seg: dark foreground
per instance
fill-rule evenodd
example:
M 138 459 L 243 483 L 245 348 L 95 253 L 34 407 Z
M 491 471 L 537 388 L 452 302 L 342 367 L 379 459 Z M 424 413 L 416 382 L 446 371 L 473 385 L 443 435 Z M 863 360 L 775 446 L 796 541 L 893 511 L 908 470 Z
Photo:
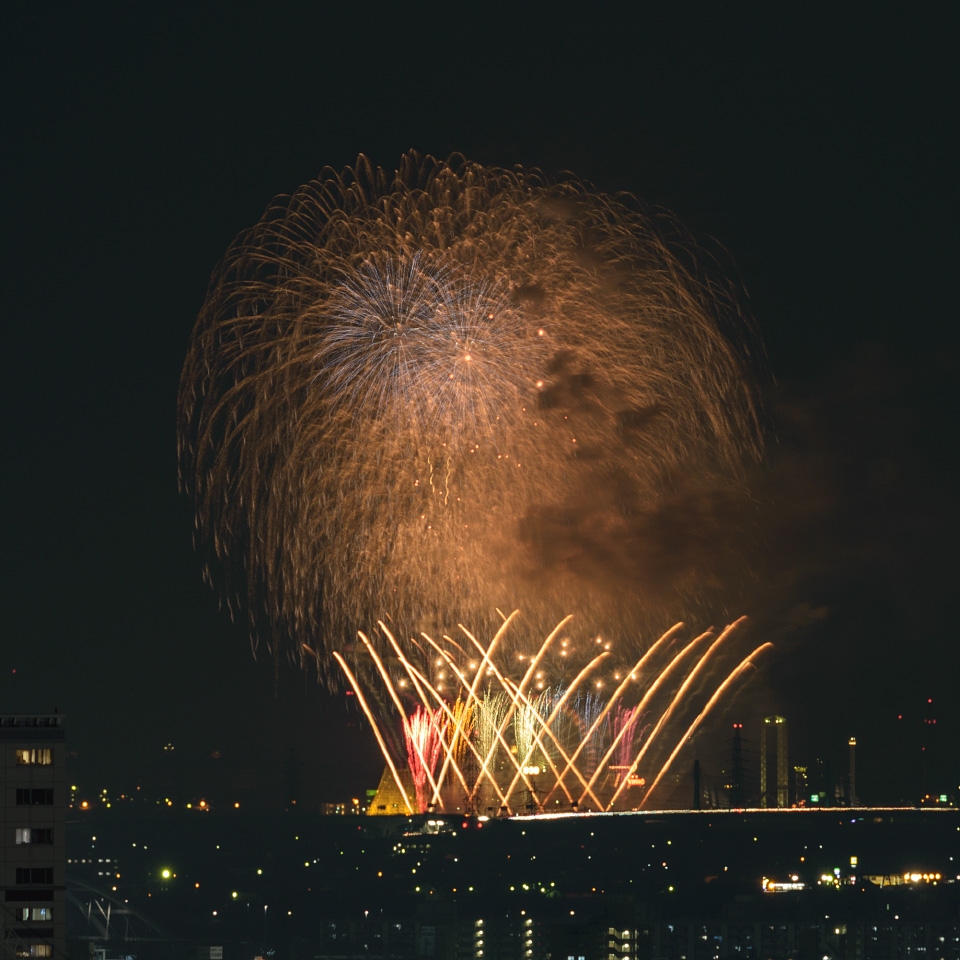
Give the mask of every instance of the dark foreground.
M 136 956 L 138 960 L 351 957 L 611 960 L 615 958 L 960 958 L 960 817 L 956 810 L 851 809 L 839 810 L 703 812 L 601 815 L 490 821 L 444 817 L 374 817 L 262 816 L 195 812 L 140 816 L 98 814 L 71 822 L 68 837 L 68 935 L 71 956 L 85 960 L 93 947 L 106 948 L 106 956 Z

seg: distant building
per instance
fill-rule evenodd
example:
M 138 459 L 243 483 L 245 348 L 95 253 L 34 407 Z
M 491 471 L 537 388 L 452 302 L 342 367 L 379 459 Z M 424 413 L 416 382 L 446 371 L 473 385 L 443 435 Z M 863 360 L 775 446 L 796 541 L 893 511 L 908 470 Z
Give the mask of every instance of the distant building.
M 62 715 L 0 715 L 0 809 L 2 813 L 0 872 L 0 939 L 8 957 L 65 957 L 65 815 L 67 792 L 65 769 L 65 734 Z
M 795 802 L 799 805 L 805 805 L 810 799 L 810 793 L 808 773 L 808 768 L 802 764 L 794 766 Z
M 848 803 L 851 807 L 860 805 L 856 789 L 856 737 L 850 737 L 848 742 L 849 756 L 848 791 Z
M 400 776 L 406 795 L 406 799 L 394 779 L 389 767 L 385 767 L 378 787 L 374 795 L 369 801 L 366 811 L 367 815 L 401 815 L 416 812 L 416 806 L 410 799 L 416 796 L 414 786 L 409 771 L 403 770 Z
M 763 722 L 761 745 L 761 807 L 774 807 L 783 808 L 789 806 L 789 783 L 787 757 L 787 726 L 785 718 L 778 716 L 767 716 Z M 772 782 L 770 764 L 768 758 L 769 742 L 775 737 L 776 755 L 776 782 Z

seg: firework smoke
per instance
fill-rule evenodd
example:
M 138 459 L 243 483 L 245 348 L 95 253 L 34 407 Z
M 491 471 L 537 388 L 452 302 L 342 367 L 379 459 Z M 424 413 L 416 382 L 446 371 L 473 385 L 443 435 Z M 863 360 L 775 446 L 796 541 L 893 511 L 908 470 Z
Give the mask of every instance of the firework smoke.
M 599 627 L 611 622 L 611 594 L 628 587 L 636 611 L 692 593 L 696 576 L 663 562 L 663 517 L 690 507 L 684 489 L 722 490 L 735 481 L 761 443 L 741 319 L 730 290 L 670 217 L 642 212 L 632 199 L 608 197 L 573 179 L 550 183 L 535 171 L 490 169 L 456 158 L 442 162 L 408 153 L 392 175 L 360 158 L 354 170 L 330 171 L 270 206 L 258 224 L 236 239 L 213 275 L 183 370 L 179 398 L 180 477 L 194 501 L 198 539 L 225 603 L 249 616 L 253 632 L 327 669 L 333 650 L 387 616 L 401 635 L 500 622 L 494 608 L 522 606 L 534 632 L 570 603 Z

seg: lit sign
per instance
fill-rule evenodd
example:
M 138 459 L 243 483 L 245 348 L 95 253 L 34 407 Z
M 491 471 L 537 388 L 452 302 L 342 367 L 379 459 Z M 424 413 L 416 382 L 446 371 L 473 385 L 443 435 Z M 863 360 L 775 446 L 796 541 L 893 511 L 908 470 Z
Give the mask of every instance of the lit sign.
M 763 878 L 762 883 L 762 887 L 765 892 L 771 893 L 796 891 L 805 889 L 805 883 L 794 881 L 775 881 Z
M 627 778 L 627 782 L 628 786 L 645 786 L 645 777 L 631 776 Z
M 525 775 L 539 775 L 541 772 L 541 768 L 536 765 L 530 765 L 522 767 L 522 773 Z

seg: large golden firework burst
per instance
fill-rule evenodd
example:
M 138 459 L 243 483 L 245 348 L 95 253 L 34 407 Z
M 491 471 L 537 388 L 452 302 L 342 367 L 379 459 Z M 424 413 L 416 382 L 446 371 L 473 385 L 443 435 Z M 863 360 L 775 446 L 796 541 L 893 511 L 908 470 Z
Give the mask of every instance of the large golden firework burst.
M 628 603 L 612 602 L 601 564 L 571 547 L 586 534 L 611 564 L 621 549 L 636 549 L 636 518 L 654 518 L 680 475 L 724 485 L 738 482 L 745 460 L 759 454 L 760 436 L 743 321 L 730 285 L 669 215 L 645 211 L 630 197 L 609 197 L 572 178 L 550 181 L 536 171 L 487 168 L 456 156 L 445 162 L 409 153 L 392 174 L 360 157 L 354 168 L 331 170 L 271 204 L 259 222 L 236 239 L 215 271 L 185 361 L 179 393 L 180 478 L 195 503 L 197 533 L 212 579 L 231 608 L 245 611 L 255 634 L 327 669 L 332 651 L 385 617 L 400 635 L 500 622 L 494 608 L 522 606 L 534 632 L 571 607 L 599 628 L 656 604 L 640 575 Z M 669 586 L 680 598 L 696 590 L 686 573 Z

